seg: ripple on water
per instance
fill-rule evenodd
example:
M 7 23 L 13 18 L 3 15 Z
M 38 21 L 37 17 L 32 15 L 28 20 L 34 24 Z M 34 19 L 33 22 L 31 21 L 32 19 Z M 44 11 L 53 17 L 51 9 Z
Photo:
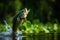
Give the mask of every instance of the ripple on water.
M 0 40 L 12 40 L 12 37 L 8 36 L 0 36 Z M 25 36 L 17 36 L 16 39 L 19 40 L 23 40 L 21 39 L 27 36 Z

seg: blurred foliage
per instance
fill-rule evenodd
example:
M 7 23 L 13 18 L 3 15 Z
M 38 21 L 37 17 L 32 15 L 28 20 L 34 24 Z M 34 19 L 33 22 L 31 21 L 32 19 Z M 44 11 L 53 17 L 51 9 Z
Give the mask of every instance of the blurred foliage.
M 32 23 L 29 21 L 24 22 L 22 25 L 22 30 L 20 30 L 24 33 L 31 34 L 38 34 L 42 32 L 45 33 L 53 33 L 57 31 L 58 29 L 58 24 L 46 23 L 47 24 L 39 23 L 39 20 L 37 19 L 32 22 L 34 23 Z M 5 27 L 7 26 L 3 24 L 0 24 L 0 32 L 5 31 L 7 29 Z M 11 26 L 11 25 L 10 24 L 10 26 Z
M 5 25 L 1 24 L 0 25 L 0 32 L 7 30 L 5 29 Z
M 43 32 L 48 33 L 52 33 L 56 32 L 58 28 L 57 29 L 58 25 L 56 24 L 49 23 L 43 24 L 44 23 L 39 23 L 39 21 L 35 20 L 34 20 L 32 24 L 30 21 L 26 21 L 24 24 L 23 22 L 22 29 L 23 34 L 24 32 L 27 33 L 36 33 L 37 34 Z M 34 23 L 34 21 L 35 21 L 35 22 Z

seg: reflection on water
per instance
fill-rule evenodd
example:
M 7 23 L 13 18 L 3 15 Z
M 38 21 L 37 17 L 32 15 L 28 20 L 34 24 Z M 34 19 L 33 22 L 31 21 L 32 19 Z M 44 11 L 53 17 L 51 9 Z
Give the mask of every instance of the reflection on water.
M 54 39 L 53 35 L 42 35 L 38 36 L 20 36 L 16 37 L 17 39 L 18 40 L 54 40 Z M 12 40 L 12 37 L 10 36 L 0 36 L 0 40 Z M 49 36 L 50 36 L 50 37 L 49 38 Z
M 0 40 L 12 40 L 12 37 L 8 36 L 0 36 Z M 19 36 L 15 38 L 18 40 L 23 40 L 24 37 L 25 39 L 25 36 Z
M 0 40 L 12 40 L 12 38 L 10 37 L 6 37 L 0 36 Z
M 17 40 L 49 40 L 47 39 L 43 37 L 44 38 L 38 37 L 17 37 L 16 36 Z M 12 37 L 0 37 L 0 40 L 12 40 Z M 50 38 L 50 40 L 51 40 L 51 39 Z

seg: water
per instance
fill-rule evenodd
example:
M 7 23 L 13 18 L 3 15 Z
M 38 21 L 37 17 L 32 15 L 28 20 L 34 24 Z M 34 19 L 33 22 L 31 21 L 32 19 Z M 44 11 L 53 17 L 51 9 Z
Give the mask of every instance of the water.
M 16 37 L 17 39 L 18 40 L 54 40 L 54 38 L 50 37 L 45 36 L 47 37 L 43 36 L 20 36 Z M 0 36 L 0 40 L 12 40 L 12 37 L 10 36 Z
M 36 37 L 31 36 L 33 37 L 24 37 L 20 36 L 15 38 L 17 38 L 17 40 L 41 40 L 39 39 L 44 40 L 39 37 L 34 36 Z M 6 37 L 0 37 L 0 40 L 12 40 L 12 37 L 4 36 Z
M 12 40 L 12 37 L 10 36 L 0 36 L 0 40 Z M 25 39 L 25 36 L 19 36 L 15 38 L 18 40 L 23 40 L 24 37 Z
M 6 20 L 4 20 L 6 31 L 12 32 L 12 28 L 10 26 L 10 24 L 9 26 Z
M 20 35 L 15 38 L 18 40 L 57 40 L 56 36 L 54 39 L 54 33 L 50 34 L 40 34 L 37 36 L 20 36 Z M 11 37 L 12 31 L 12 30 L 6 21 L 7 20 L 4 20 L 6 27 L 6 32 L 1 32 L 0 35 L 0 40 L 12 40 L 12 35 Z M 16 34 L 23 34 L 18 30 Z
M 12 29 L 8 24 L 6 20 L 4 20 L 6 31 L 4 32 L 0 32 L 0 40 L 12 40 Z M 23 37 L 26 37 L 24 36 L 18 36 L 20 34 L 22 34 L 22 32 L 18 30 L 17 31 L 16 33 L 17 37 L 15 38 L 18 40 L 22 40 Z

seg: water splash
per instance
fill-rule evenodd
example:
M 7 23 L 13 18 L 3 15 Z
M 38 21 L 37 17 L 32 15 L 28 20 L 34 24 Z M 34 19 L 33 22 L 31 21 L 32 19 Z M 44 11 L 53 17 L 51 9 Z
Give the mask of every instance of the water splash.
M 2 40 L 12 40 L 12 36 L 11 38 L 12 34 L 12 27 L 11 29 L 10 24 L 9 26 L 6 20 L 4 20 L 6 31 L 5 32 L 1 32 L 0 34 L 0 38 L 2 38 Z M 23 37 L 27 37 L 25 36 L 23 36 L 19 35 L 23 33 L 22 32 L 18 30 L 17 29 L 16 35 L 16 39 L 18 40 L 22 40 Z M 9 37 L 6 37 L 7 36 Z
M 6 26 L 6 32 L 8 33 L 12 33 L 12 27 L 11 29 L 10 24 L 9 26 L 6 20 L 4 20 L 4 22 Z M 18 30 L 17 29 L 16 35 L 19 36 L 17 35 L 22 34 L 22 32 Z
M 4 20 L 4 22 L 6 26 L 5 25 L 6 31 L 5 32 L 1 32 L 0 35 L 1 36 L 11 35 L 12 33 L 12 27 L 11 29 L 10 24 L 9 26 L 6 20 Z
M 9 32 L 11 31 L 12 33 L 12 27 L 11 29 L 10 24 L 9 26 L 6 20 L 4 20 L 4 22 L 6 26 L 6 31 L 10 31 Z

